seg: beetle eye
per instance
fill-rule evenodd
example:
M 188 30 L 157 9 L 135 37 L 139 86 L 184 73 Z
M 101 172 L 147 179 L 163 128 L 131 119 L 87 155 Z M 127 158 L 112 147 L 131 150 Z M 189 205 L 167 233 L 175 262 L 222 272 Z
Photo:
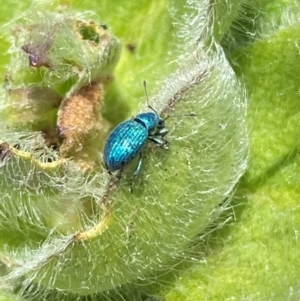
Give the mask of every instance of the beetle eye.
M 163 120 L 159 120 L 158 122 L 158 126 L 156 127 L 160 128 L 164 128 L 164 121 Z

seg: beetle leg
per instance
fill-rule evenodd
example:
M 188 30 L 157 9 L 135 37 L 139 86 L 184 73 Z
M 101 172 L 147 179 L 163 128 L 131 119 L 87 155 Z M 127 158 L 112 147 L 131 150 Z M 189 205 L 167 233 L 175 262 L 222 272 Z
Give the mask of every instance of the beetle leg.
M 140 151 L 139 156 L 139 161 L 137 166 L 130 181 L 130 192 L 133 193 L 133 182 L 135 177 L 138 176 L 139 173 L 141 169 L 142 163 L 142 154 Z
M 139 174 L 142 164 L 142 154 L 140 151 L 139 156 L 139 161 L 137 166 L 133 174 L 134 178 L 135 177 Z
M 157 144 L 161 147 L 159 148 L 165 149 L 169 149 L 168 146 L 168 141 L 164 139 L 160 136 L 152 135 L 154 136 L 148 136 L 148 139 Z
M 164 137 L 169 131 L 167 128 L 163 128 L 161 129 L 154 134 L 156 136 Z
M 112 176 L 112 173 L 109 169 L 106 163 L 105 162 L 105 166 L 110 176 L 111 174 Z

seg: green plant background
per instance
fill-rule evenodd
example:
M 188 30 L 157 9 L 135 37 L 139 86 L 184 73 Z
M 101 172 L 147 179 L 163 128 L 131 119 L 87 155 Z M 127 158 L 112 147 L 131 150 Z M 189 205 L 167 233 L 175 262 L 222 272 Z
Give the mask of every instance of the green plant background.
M 230 62 L 239 77 L 244 81 L 248 96 L 249 105 L 247 118 L 250 138 L 250 157 L 249 166 L 236 191 L 230 214 L 234 217 L 234 221 L 206 236 L 199 246 L 199 253 L 204 253 L 203 261 L 192 263 L 184 263 L 176 268 L 173 274 L 149 287 L 146 291 L 169 301 L 202 300 L 300 300 L 299 239 L 300 215 L 298 201 L 300 193 L 299 184 L 299 152 L 300 34 L 300 7 L 298 1 L 265 1 L 225 1 L 232 4 L 233 10 L 224 10 L 224 1 L 216 1 L 215 34 L 223 46 Z M 170 18 L 165 9 L 168 1 L 124 1 L 121 6 L 115 1 L 103 1 L 100 11 L 98 1 L 69 1 L 77 9 L 90 9 L 99 14 L 112 29 L 115 35 L 121 38 L 123 45 L 133 44 L 137 46 L 134 55 L 124 47 L 121 59 L 115 72 L 116 79 L 122 78 L 122 83 L 119 87 L 122 98 L 132 100 L 128 105 L 133 111 L 143 95 L 140 78 L 146 78 L 150 82 L 158 81 L 164 74 L 169 74 L 175 67 L 171 64 L 166 67 L 164 54 L 168 54 L 168 60 L 176 55 L 176 50 L 167 48 L 175 43 L 177 38 L 172 33 Z M 20 12 L 29 7 L 29 1 L 22 2 L 16 1 L 1 5 L 0 19 L 3 24 Z M 0 62 L 0 73 L 4 75 L 9 56 L 3 55 Z M 1 38 L 0 49 L 4 55 L 10 44 Z M 3 292 L 0 300 L 19 300 L 13 295 Z M 125 116 L 119 115 L 113 122 L 117 122 Z M 182 4 L 178 0 L 178 8 Z

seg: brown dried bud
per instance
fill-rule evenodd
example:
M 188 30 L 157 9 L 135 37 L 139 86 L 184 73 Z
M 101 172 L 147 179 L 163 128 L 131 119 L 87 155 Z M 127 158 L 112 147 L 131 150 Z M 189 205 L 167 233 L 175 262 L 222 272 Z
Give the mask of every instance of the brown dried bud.
M 100 139 L 99 140 L 100 132 L 104 133 L 107 127 L 105 122 L 101 117 L 100 111 L 104 96 L 104 84 L 99 82 L 94 82 L 89 85 L 83 87 L 64 100 L 59 110 L 58 115 L 57 129 L 59 134 L 63 140 L 59 150 L 61 157 L 72 157 L 80 164 L 83 169 L 89 169 L 97 159 L 98 155 Z

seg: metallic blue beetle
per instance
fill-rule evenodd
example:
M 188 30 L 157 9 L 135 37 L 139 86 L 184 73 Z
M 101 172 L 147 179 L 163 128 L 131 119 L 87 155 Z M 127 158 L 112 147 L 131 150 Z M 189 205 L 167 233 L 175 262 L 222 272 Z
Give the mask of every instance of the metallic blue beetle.
M 153 110 L 154 112 L 141 113 L 130 120 L 120 123 L 111 133 L 106 141 L 104 148 L 104 161 L 107 169 L 110 172 L 121 170 L 138 155 L 140 156 L 138 164 L 134 172 L 133 176 L 137 176 L 141 168 L 142 160 L 141 152 L 147 141 L 150 140 L 157 144 L 164 149 L 168 149 L 168 141 L 162 138 L 169 132 L 165 127 L 164 120 L 159 117 L 157 113 Z

